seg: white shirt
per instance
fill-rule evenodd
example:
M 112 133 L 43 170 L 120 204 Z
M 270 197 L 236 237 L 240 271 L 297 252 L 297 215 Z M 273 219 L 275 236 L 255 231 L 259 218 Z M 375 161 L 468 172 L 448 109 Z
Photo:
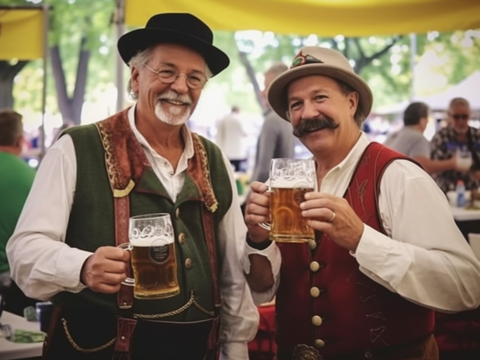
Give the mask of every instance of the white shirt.
M 453 312 L 477 308 L 480 304 L 480 263 L 476 258 L 467 242 L 455 224 L 447 199 L 429 175 L 411 161 L 397 160 L 390 164 L 385 171 L 381 181 L 378 205 L 381 219 L 387 235 L 381 233 L 366 225 L 354 256 L 362 273 L 383 286 L 410 301 L 431 309 L 446 312 Z M 320 191 L 343 197 L 360 157 L 369 143 L 367 137 L 363 133 L 347 157 L 339 164 L 328 172 L 322 182 Z M 276 245 L 272 244 L 269 248 L 259 251 L 247 246 L 244 262 L 245 271 L 249 273 L 250 267 L 247 255 L 254 253 L 266 256 L 271 262 L 274 273 L 275 285 L 266 293 L 252 293 L 257 304 L 271 300 L 279 285 L 279 270 L 281 262 L 281 255 Z
M 236 113 L 230 113 L 219 121 L 217 125 L 216 143 L 224 152 L 228 159 L 233 160 L 242 160 L 247 158 L 247 150 L 245 142 L 245 139 L 247 135 L 243 125 L 244 119 L 242 119 L 240 115 Z
M 86 287 L 79 281 L 82 265 L 92 253 L 67 246 L 65 242 L 66 231 L 75 191 L 77 173 L 75 151 L 71 137 L 66 134 L 50 148 L 42 162 L 19 220 L 14 234 L 7 244 L 7 253 L 11 268 L 12 277 L 29 297 L 45 300 L 62 291 L 78 292 Z M 259 317 L 243 272 L 241 262 L 244 251 L 246 230 L 238 201 L 234 176 L 228 161 L 224 155 L 224 159 L 229 176 L 231 189 L 234 195 L 231 206 L 220 223 L 218 236 L 221 265 L 220 280 L 220 290 L 224 299 L 222 329 L 222 358 L 230 360 L 248 360 L 247 342 L 253 339 L 257 330 Z M 180 159 L 175 172 L 169 162 L 154 151 L 135 127 L 134 114 L 134 106 L 128 112 L 130 125 L 137 139 L 141 144 L 156 174 L 164 185 L 173 202 L 181 190 L 184 182 L 188 159 L 194 155 L 192 139 L 189 131 L 185 126 L 182 134 L 185 141 L 185 150 Z

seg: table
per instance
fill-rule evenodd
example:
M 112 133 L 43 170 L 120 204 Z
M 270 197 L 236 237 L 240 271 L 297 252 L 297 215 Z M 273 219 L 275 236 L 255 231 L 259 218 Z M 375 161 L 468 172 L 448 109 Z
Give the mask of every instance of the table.
M 480 209 L 470 209 L 455 207 L 452 206 L 451 209 L 453 216 L 456 221 L 471 221 L 480 220 Z
M 473 233 L 480 233 L 480 209 L 468 209 L 451 206 L 452 214 L 457 225 L 467 241 L 468 241 L 468 234 Z
M 35 357 L 40 357 L 42 353 L 43 342 L 24 344 L 26 343 L 15 343 L 0 337 L 0 359 L 2 360 L 21 359 Z M 0 321 L 3 325 L 9 324 L 13 330 L 18 329 L 30 331 L 40 331 L 40 324 L 36 322 L 29 322 L 22 317 L 5 311 L 3 311 Z

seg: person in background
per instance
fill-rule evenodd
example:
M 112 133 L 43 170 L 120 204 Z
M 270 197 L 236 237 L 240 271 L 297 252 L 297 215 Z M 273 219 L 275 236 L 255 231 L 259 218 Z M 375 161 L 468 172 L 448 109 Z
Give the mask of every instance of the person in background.
M 430 159 L 430 143 L 423 135 L 428 123 L 429 109 L 427 104 L 420 102 L 412 102 L 405 110 L 403 116 L 404 127 L 396 132 L 390 134 L 383 144 L 417 161 L 424 169 L 429 174 L 451 170 L 462 171 L 457 166 L 457 158 L 453 157 L 445 160 L 434 160 Z
M 256 153 L 254 169 L 251 177 L 251 181 L 265 182 L 268 178 L 270 163 L 273 158 L 294 158 L 295 137 L 293 136 L 291 127 L 272 110 L 269 104 L 266 96 L 269 86 L 276 77 L 289 68 L 282 62 L 275 63 L 264 72 L 264 89 L 262 93 L 267 109 L 264 115 L 264 121 L 257 143 Z
M 273 81 L 268 92 L 269 102 L 275 112 L 291 125 L 294 133 L 312 153 L 316 162 L 318 191 L 307 192 L 299 205 L 308 223 L 315 231 L 315 239 L 303 244 L 270 242 L 268 231 L 258 225 L 270 221 L 269 193 L 265 184 L 257 182 L 250 185 L 253 192 L 247 204 L 245 219 L 248 229 L 244 268 L 256 303 L 268 302 L 276 293 L 278 360 L 304 359 L 315 360 L 343 359 L 354 360 L 366 359 L 438 360 L 438 350 L 434 337 L 434 311 L 452 313 L 478 307 L 480 302 L 480 264 L 454 222 L 447 199 L 428 174 L 409 158 L 379 143 L 369 142 L 360 127 L 372 108 L 373 96 L 368 84 L 355 73 L 347 58 L 330 48 L 306 46 L 294 58 L 289 69 Z
M 458 180 L 463 180 L 466 190 L 477 189 L 480 184 L 480 129 L 469 126 L 468 122 L 470 118 L 470 106 L 467 100 L 459 97 L 451 100 L 448 109 L 448 125 L 444 128 L 439 130 L 433 137 L 431 141 L 431 158 L 435 160 L 445 160 L 453 158 L 457 158 L 457 164 L 464 164 L 461 168 L 468 167 L 470 171 L 464 172 L 457 169 L 448 170 L 432 175 L 437 184 L 445 193 L 455 190 Z
M 20 156 L 22 152 L 24 140 L 23 132 L 22 115 L 15 111 L 8 109 L 0 110 L 0 292 L 5 295 L 6 303 L 6 310 L 22 316 L 24 308 L 35 304 L 36 300 L 27 298 L 14 282 L 11 281 L 10 268 L 6 253 L 6 248 L 7 242 L 13 233 L 24 204 L 32 185 L 35 175 L 35 170 L 30 167 Z
M 247 156 L 247 150 L 244 142 L 248 134 L 246 132 L 244 127 L 243 120 L 240 115 L 240 107 L 233 105 L 230 113 L 218 121 L 216 139 L 216 143 L 223 151 L 236 171 L 245 171 Z
M 44 359 L 130 359 L 135 360 L 166 359 L 214 360 L 219 352 L 224 360 L 248 360 L 247 344 L 255 335 L 258 325 L 258 314 L 242 269 L 241 258 L 244 248 L 246 231 L 237 197 L 234 176 L 228 160 L 215 144 L 189 130 L 185 124 L 196 107 L 205 84 L 229 65 L 229 57 L 213 44 L 213 32 L 203 21 L 188 13 L 164 13 L 151 16 L 145 27 L 128 32 L 118 39 L 118 51 L 130 70 L 129 90 L 136 104 L 99 122 L 67 129 L 48 151 L 42 162 L 15 232 L 6 247 L 13 277 L 27 294 L 43 300 L 51 299 L 55 305 L 44 349 Z M 172 219 L 180 294 L 162 299 L 134 299 L 132 288 L 121 285 L 130 270 L 130 253 L 115 246 L 128 242 L 129 216 L 167 212 Z

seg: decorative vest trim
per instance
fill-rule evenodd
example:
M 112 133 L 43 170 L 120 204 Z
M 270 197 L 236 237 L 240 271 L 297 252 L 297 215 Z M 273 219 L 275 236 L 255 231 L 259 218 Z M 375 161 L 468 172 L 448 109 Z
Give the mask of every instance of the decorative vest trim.
M 316 232 L 317 247 L 311 251 L 308 244 L 279 244 L 282 256 L 281 279 L 276 301 L 277 321 L 277 343 L 282 351 L 293 351 L 296 345 L 303 344 L 317 348 L 322 356 L 327 357 L 410 343 L 432 332 L 434 325 L 434 315 L 432 311 L 410 302 L 373 281 L 361 273 L 356 259 L 349 254 L 348 250 L 340 247 L 324 234 Z M 377 208 L 380 183 L 384 171 L 391 162 L 397 159 L 410 159 L 378 143 L 370 143 L 359 162 L 344 197 L 363 222 L 373 228 L 384 233 Z M 310 265 L 314 260 L 320 265 L 318 270 Z

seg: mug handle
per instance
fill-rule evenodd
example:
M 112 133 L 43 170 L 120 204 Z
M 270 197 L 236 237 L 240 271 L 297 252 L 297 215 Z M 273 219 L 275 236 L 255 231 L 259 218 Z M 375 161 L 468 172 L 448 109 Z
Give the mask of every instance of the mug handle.
M 124 243 L 117 246 L 118 247 L 126 251 L 130 251 L 133 250 L 133 246 L 129 243 Z M 128 286 L 134 286 L 135 282 L 135 281 L 133 278 L 127 277 L 121 284 Z
M 268 231 L 271 231 L 271 223 L 267 222 L 265 222 L 257 224 L 264 229 Z M 270 182 L 268 179 L 268 189 L 264 192 L 267 193 L 273 193 L 273 192 L 270 186 Z

